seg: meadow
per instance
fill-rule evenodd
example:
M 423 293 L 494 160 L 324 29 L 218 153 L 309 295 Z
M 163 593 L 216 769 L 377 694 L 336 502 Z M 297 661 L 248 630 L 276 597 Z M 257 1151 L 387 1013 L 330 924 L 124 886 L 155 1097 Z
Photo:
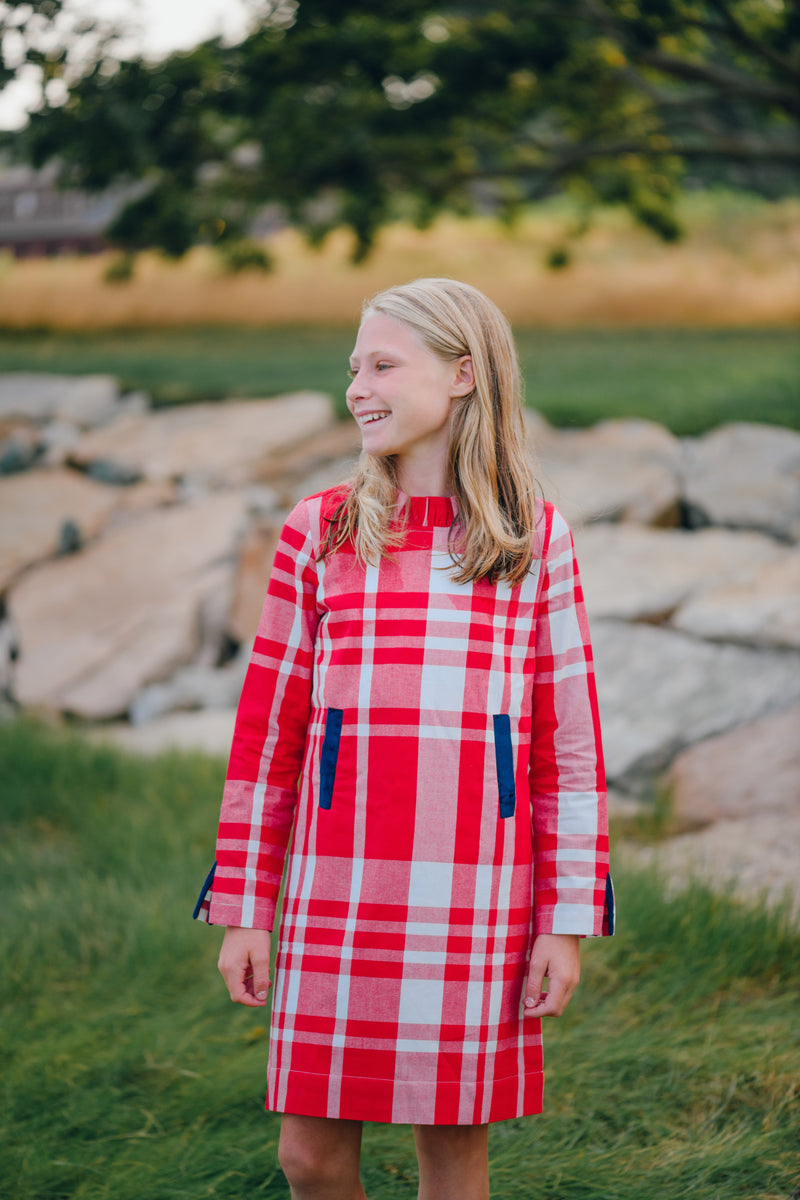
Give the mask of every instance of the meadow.
M 711 330 L 665 329 L 550 330 L 518 328 L 516 332 L 529 403 L 558 426 L 583 425 L 608 417 L 644 417 L 663 422 L 677 434 L 697 434 L 725 421 L 758 420 L 800 429 L 800 338 L 790 329 Z M 118 376 L 124 389 L 144 389 L 159 405 L 238 396 L 263 396 L 314 387 L 333 395 L 340 417 L 345 415 L 346 364 L 354 342 L 354 328 L 319 326 L 272 326 L 262 329 L 220 326 L 83 332 L 55 331 L 0 332 L 0 371 L 39 370 L 70 373 L 105 372 Z
M 201 755 L 169 754 L 148 762 L 26 720 L 0 724 L 4 787 L 0 834 L 2 920 L 0 1192 L 12 1200 L 132 1200 L 286 1198 L 289 1193 L 275 1159 L 279 1119 L 263 1112 L 266 1035 L 265 1014 L 232 1007 L 214 967 L 220 932 L 191 922 L 190 911 L 211 856 L 224 765 Z M 679 893 L 617 862 L 620 929 L 615 939 L 586 943 L 582 986 L 564 1018 L 546 1029 L 546 1114 L 493 1127 L 490 1144 L 493 1196 L 507 1200 L 788 1200 L 800 1183 L 797 1162 L 800 1122 L 797 1088 L 800 933 L 785 911 L 742 905 L 697 883 Z M 416 1173 L 410 1130 L 374 1124 L 365 1133 L 363 1180 L 370 1200 L 414 1196 Z

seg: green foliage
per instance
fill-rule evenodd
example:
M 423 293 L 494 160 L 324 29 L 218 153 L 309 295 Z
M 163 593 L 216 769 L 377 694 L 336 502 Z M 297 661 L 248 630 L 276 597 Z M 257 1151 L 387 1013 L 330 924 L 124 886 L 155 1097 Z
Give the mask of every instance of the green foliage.
M 288 1190 L 276 1162 L 278 1119 L 263 1114 L 266 1016 L 231 1006 L 214 966 L 220 934 L 190 921 L 188 914 L 210 858 L 223 773 L 222 763 L 186 754 L 141 761 L 28 722 L 0 725 L 4 794 L 0 847 L 4 915 L 0 930 L 0 1094 L 4 1116 L 0 1137 L 0 1178 L 13 1200 L 186 1200 L 200 1196 L 285 1198 Z M 794 1187 L 798 1128 L 796 995 L 800 977 L 800 935 L 784 913 L 743 906 L 698 884 L 672 895 L 653 874 L 622 872 L 617 883 L 621 921 L 615 939 L 586 944 L 582 984 L 565 1018 L 546 1027 L 548 1079 L 544 1115 L 491 1128 L 492 1194 L 505 1200 L 639 1200 L 644 1196 L 714 1200 L 775 1200 Z M 414 1195 L 417 1168 L 409 1129 L 373 1125 L 365 1131 L 363 1179 L 370 1200 L 393 1200 Z
M 699 434 L 725 421 L 746 420 L 776 423 L 800 430 L 800 347 L 792 330 L 581 330 L 516 330 L 529 404 L 558 426 L 582 426 L 613 417 L 641 417 L 657 420 L 679 434 Z M 262 396 L 314 387 L 332 393 L 341 417 L 345 417 L 346 360 L 352 349 L 354 330 L 320 327 L 212 328 L 107 331 L 90 333 L 0 331 L 0 371 L 39 370 L 72 373 L 98 372 L 118 375 L 126 388 L 147 390 L 160 405 L 237 396 Z
M 111 258 L 103 273 L 104 282 L 115 284 L 129 282 L 133 276 L 135 265 L 135 255 L 125 251 L 120 251 Z
M 398 211 L 411 209 L 422 225 L 443 209 L 460 212 L 486 205 L 508 220 L 523 202 L 559 191 L 579 196 L 585 205 L 624 203 L 637 221 L 668 242 L 680 234 L 674 203 L 687 170 L 697 180 L 733 170 L 737 181 L 772 193 L 794 186 L 790 172 L 800 159 L 796 141 L 800 37 L 795 6 L 739 0 L 496 0 L 490 4 L 422 2 L 368 5 L 361 0 L 304 0 L 292 5 L 269 4 L 248 38 L 234 47 L 215 40 L 157 62 L 117 61 L 104 43 L 71 86 L 67 103 L 38 111 L 14 146 L 37 164 L 58 156 L 67 180 L 92 189 L 131 179 L 148 181 L 152 191 L 129 204 L 113 232 L 122 246 L 154 245 L 178 254 L 217 227 L 242 237 L 253 212 L 267 201 L 277 202 L 317 242 L 339 224 L 352 229 L 357 262 L 368 254 L 378 229 Z
M 253 240 L 244 238 L 223 241 L 220 245 L 219 250 L 222 261 L 226 270 L 233 273 L 237 273 L 246 270 L 254 270 L 262 272 L 270 272 L 273 267 L 273 261 L 271 257 L 263 247 Z

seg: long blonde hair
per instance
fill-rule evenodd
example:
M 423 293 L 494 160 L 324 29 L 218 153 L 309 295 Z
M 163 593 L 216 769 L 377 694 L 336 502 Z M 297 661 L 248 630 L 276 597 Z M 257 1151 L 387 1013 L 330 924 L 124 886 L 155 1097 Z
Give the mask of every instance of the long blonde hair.
M 456 500 L 457 514 L 451 531 L 450 546 L 456 582 L 506 579 L 511 585 L 522 581 L 534 559 L 535 479 L 526 454 L 520 373 L 510 324 L 492 301 L 471 285 L 444 278 L 424 278 L 380 292 L 363 305 L 362 321 L 378 313 L 400 321 L 417 334 L 428 349 L 447 362 L 471 355 L 474 374 L 474 390 L 454 402 L 447 462 L 447 488 Z M 376 562 L 403 541 L 403 519 L 396 511 L 398 483 L 395 457 L 362 454 L 348 492 L 332 516 L 320 549 L 320 558 L 325 558 L 352 539 L 361 562 Z

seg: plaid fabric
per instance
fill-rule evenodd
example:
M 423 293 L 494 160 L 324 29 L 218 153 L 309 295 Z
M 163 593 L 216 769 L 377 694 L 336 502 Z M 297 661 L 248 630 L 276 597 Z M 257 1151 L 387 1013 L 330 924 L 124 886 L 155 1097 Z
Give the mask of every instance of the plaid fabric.
M 455 510 L 448 498 L 412 498 L 405 544 L 378 566 L 361 567 L 346 549 L 322 564 L 314 561 L 324 522 L 342 494 L 334 490 L 301 502 L 289 517 L 281 538 L 238 714 L 219 828 L 216 872 L 199 904 L 200 916 L 214 923 L 272 928 L 289 835 L 291 840 L 274 987 L 267 1107 L 279 1111 L 377 1121 L 475 1124 L 541 1111 L 542 1077 L 540 1022 L 520 1015 L 531 942 L 540 931 L 597 935 L 611 931 L 605 786 L 589 635 L 570 531 L 558 511 L 542 503 L 537 524 L 541 554 L 521 586 L 453 583 L 447 535 Z

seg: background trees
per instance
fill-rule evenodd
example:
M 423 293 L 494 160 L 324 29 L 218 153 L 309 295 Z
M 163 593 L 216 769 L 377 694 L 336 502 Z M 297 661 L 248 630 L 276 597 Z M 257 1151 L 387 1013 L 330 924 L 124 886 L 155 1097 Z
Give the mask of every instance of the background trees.
M 14 141 L 17 151 L 38 165 L 57 156 L 70 183 L 95 189 L 126 179 L 150 179 L 150 190 L 126 208 L 112 233 L 129 251 L 153 245 L 178 256 L 197 241 L 238 243 L 259 206 L 274 200 L 314 240 L 342 223 L 353 230 L 356 258 L 366 255 L 381 224 L 402 214 L 424 225 L 443 209 L 490 208 L 509 220 L 525 202 L 559 191 L 574 195 L 587 217 L 597 203 L 619 203 L 666 240 L 679 236 L 674 203 L 685 182 L 724 179 L 774 195 L 793 187 L 800 157 L 800 10 L 782 0 L 496 0 L 437 4 L 422 0 L 269 0 L 249 37 L 232 47 L 213 40 L 154 64 L 139 60 L 119 61 L 102 41 L 80 75 L 69 79 L 66 49 L 43 60 L 50 75 L 67 77 L 66 94 L 46 103 Z M 43 0 L 31 7 L 57 14 L 57 0 Z

